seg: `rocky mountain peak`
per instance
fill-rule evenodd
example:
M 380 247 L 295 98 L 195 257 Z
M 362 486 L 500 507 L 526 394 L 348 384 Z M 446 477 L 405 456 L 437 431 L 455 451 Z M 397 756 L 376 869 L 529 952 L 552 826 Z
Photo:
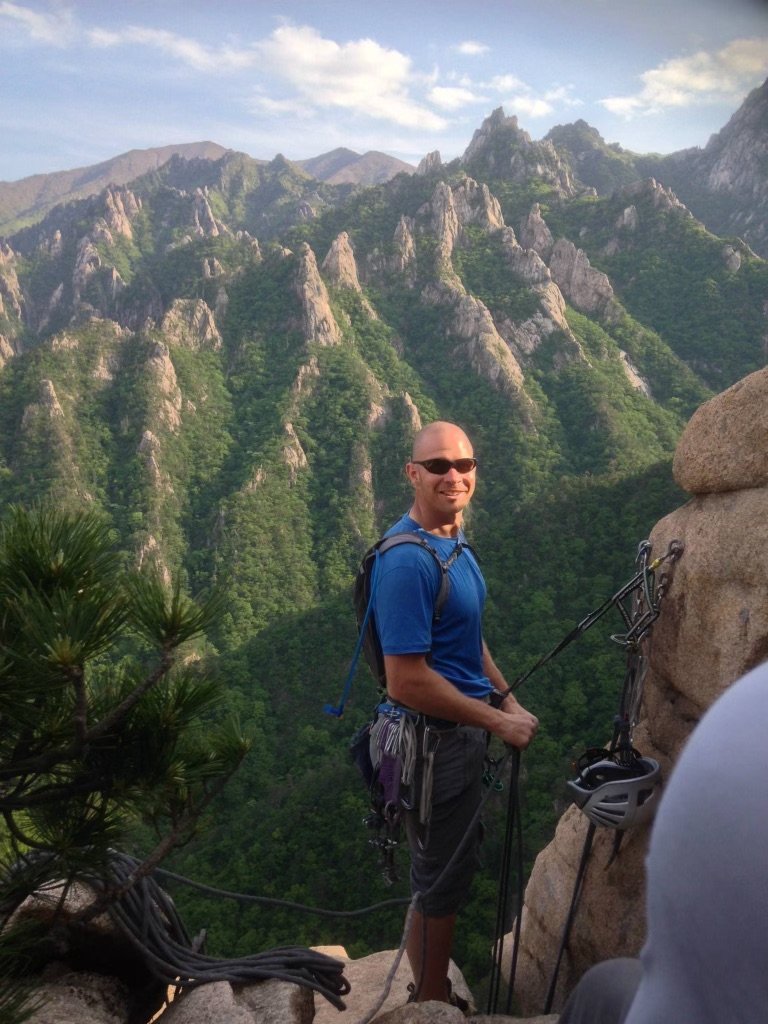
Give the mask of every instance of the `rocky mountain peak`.
M 318 269 L 315 255 L 308 243 L 302 243 L 298 256 L 298 263 L 295 279 L 295 290 L 300 302 L 302 311 L 302 330 L 307 343 L 314 342 L 322 346 L 337 345 L 341 340 L 341 332 L 331 310 L 328 293 Z
M 507 137 L 516 138 L 522 143 L 531 145 L 531 137 L 524 131 L 519 129 L 517 116 L 506 116 L 503 107 L 498 107 L 483 121 L 480 128 L 475 131 L 470 142 L 461 159 L 463 164 L 467 164 L 486 149 L 494 136 L 498 136 L 504 133 Z
M 416 175 L 423 176 L 439 171 L 443 166 L 440 151 L 436 150 L 425 155 L 419 163 L 416 170 Z
M 516 116 L 506 116 L 501 107 L 495 110 L 475 132 L 461 159 L 461 164 L 475 177 L 507 178 L 519 182 L 528 181 L 533 177 L 541 179 L 551 185 L 563 196 L 572 196 L 578 191 L 571 178 L 570 171 L 550 141 L 533 142 L 528 133 L 519 128 Z
M 357 292 L 361 292 L 356 261 L 348 233 L 344 230 L 334 240 L 322 264 L 322 269 L 327 278 L 334 284 L 352 289 Z

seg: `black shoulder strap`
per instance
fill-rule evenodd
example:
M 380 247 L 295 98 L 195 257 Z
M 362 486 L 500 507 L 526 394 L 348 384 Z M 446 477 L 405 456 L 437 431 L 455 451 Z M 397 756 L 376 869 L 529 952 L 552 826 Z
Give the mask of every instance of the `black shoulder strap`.
M 374 546 L 382 555 L 388 550 L 395 546 L 405 543 L 417 544 L 431 554 L 440 569 L 440 583 L 434 606 L 433 621 L 439 621 L 441 613 L 450 592 L 450 580 L 448 574 L 448 570 L 465 548 L 472 548 L 464 542 L 458 542 L 447 559 L 443 561 L 435 549 L 420 535 L 410 532 L 402 532 L 383 538 Z

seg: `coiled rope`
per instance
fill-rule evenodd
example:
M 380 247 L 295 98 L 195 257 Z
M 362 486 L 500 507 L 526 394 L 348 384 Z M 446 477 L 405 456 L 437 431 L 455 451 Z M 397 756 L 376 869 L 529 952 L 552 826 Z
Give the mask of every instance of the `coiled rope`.
M 168 986 L 183 990 L 218 981 L 242 984 L 268 979 L 285 981 L 319 992 L 339 1010 L 346 1009 L 342 997 L 350 991 L 349 981 L 343 976 L 344 962 L 303 947 L 284 947 L 242 957 L 223 960 L 207 955 L 197 950 L 170 899 L 151 876 L 135 878 L 135 871 L 140 862 L 123 853 L 111 852 L 109 866 L 109 880 L 90 876 L 85 879 L 99 892 L 106 893 L 114 886 L 126 888 L 119 898 L 106 906 L 111 918 L 140 954 L 154 977 Z

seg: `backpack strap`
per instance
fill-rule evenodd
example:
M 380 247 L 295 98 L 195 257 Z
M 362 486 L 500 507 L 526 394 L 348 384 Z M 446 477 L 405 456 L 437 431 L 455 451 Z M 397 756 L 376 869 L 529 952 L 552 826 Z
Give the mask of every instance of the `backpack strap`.
M 450 580 L 448 574 L 449 568 L 469 545 L 463 542 L 457 542 L 456 546 L 447 559 L 443 561 L 433 546 L 425 539 L 416 533 L 404 532 L 382 538 L 375 547 L 380 555 L 395 546 L 405 543 L 417 544 L 430 553 L 438 565 L 440 572 L 440 582 L 434 604 L 433 621 L 439 621 L 444 606 L 450 592 Z M 373 594 L 373 586 L 370 593 Z
M 344 708 L 350 693 L 359 658 L 364 649 L 368 652 L 370 648 L 369 631 L 375 630 L 375 625 L 371 621 L 380 558 L 388 550 L 403 543 L 416 544 L 428 551 L 438 565 L 440 572 L 440 582 L 434 604 L 433 622 L 440 621 L 441 613 L 450 592 L 450 582 L 448 570 L 465 549 L 475 552 L 466 541 L 458 541 L 448 558 L 443 561 L 437 552 L 426 539 L 413 532 L 403 532 L 382 538 L 365 553 L 358 572 L 358 578 L 365 572 L 364 568 L 370 561 L 371 567 L 367 582 L 368 588 L 364 613 L 359 625 L 357 641 L 345 682 L 341 699 L 338 705 L 325 704 L 323 709 L 325 713 L 338 718 L 343 716 Z M 377 672 L 372 669 L 375 677 Z M 383 685 L 380 678 L 379 685 Z

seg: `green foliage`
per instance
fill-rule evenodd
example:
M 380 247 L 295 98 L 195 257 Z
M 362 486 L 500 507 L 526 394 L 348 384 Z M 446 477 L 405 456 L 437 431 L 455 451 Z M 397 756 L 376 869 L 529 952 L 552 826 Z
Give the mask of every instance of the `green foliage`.
M 500 235 L 491 235 L 475 227 L 467 227 L 462 234 L 462 242 L 454 254 L 454 266 L 469 290 L 479 298 L 491 309 L 497 322 L 507 318 L 514 322 L 524 321 L 534 314 L 539 306 L 538 298 L 522 280 L 516 279 L 508 267 Z
M 677 357 L 709 387 L 717 390 L 764 365 L 762 301 L 768 300 L 768 264 L 750 254 L 742 242 L 733 243 L 741 261 L 738 269 L 730 269 L 723 241 L 710 234 L 682 208 L 665 209 L 663 204 L 655 204 L 650 189 L 634 198 L 638 222 L 635 228 L 615 228 L 628 202 L 620 194 L 609 199 L 584 199 L 551 211 L 547 220 L 553 233 L 579 238 L 579 244 L 588 254 L 594 266 L 607 273 L 622 302 L 635 320 L 654 330 Z M 609 256 L 605 245 L 617 235 L 621 243 Z
M 235 726 L 214 721 L 221 693 L 188 646 L 213 620 L 216 602 L 197 603 L 156 580 L 127 575 L 107 524 L 96 513 L 68 513 L 42 507 L 28 511 L 15 506 L 4 523 L 0 537 L 0 807 L 4 828 L 4 861 L 0 892 L 6 915 L 26 895 L 48 880 L 68 882 L 94 874 L 106 880 L 109 849 L 124 840 L 141 818 L 153 825 L 160 840 L 146 867 L 152 867 L 174 845 L 189 839 L 202 812 L 245 755 L 249 744 Z M 26 959 L 29 947 L 12 931 L 0 942 L 0 960 L 14 965 Z M 23 993 L 17 992 L 5 1007 L 13 1020 Z

